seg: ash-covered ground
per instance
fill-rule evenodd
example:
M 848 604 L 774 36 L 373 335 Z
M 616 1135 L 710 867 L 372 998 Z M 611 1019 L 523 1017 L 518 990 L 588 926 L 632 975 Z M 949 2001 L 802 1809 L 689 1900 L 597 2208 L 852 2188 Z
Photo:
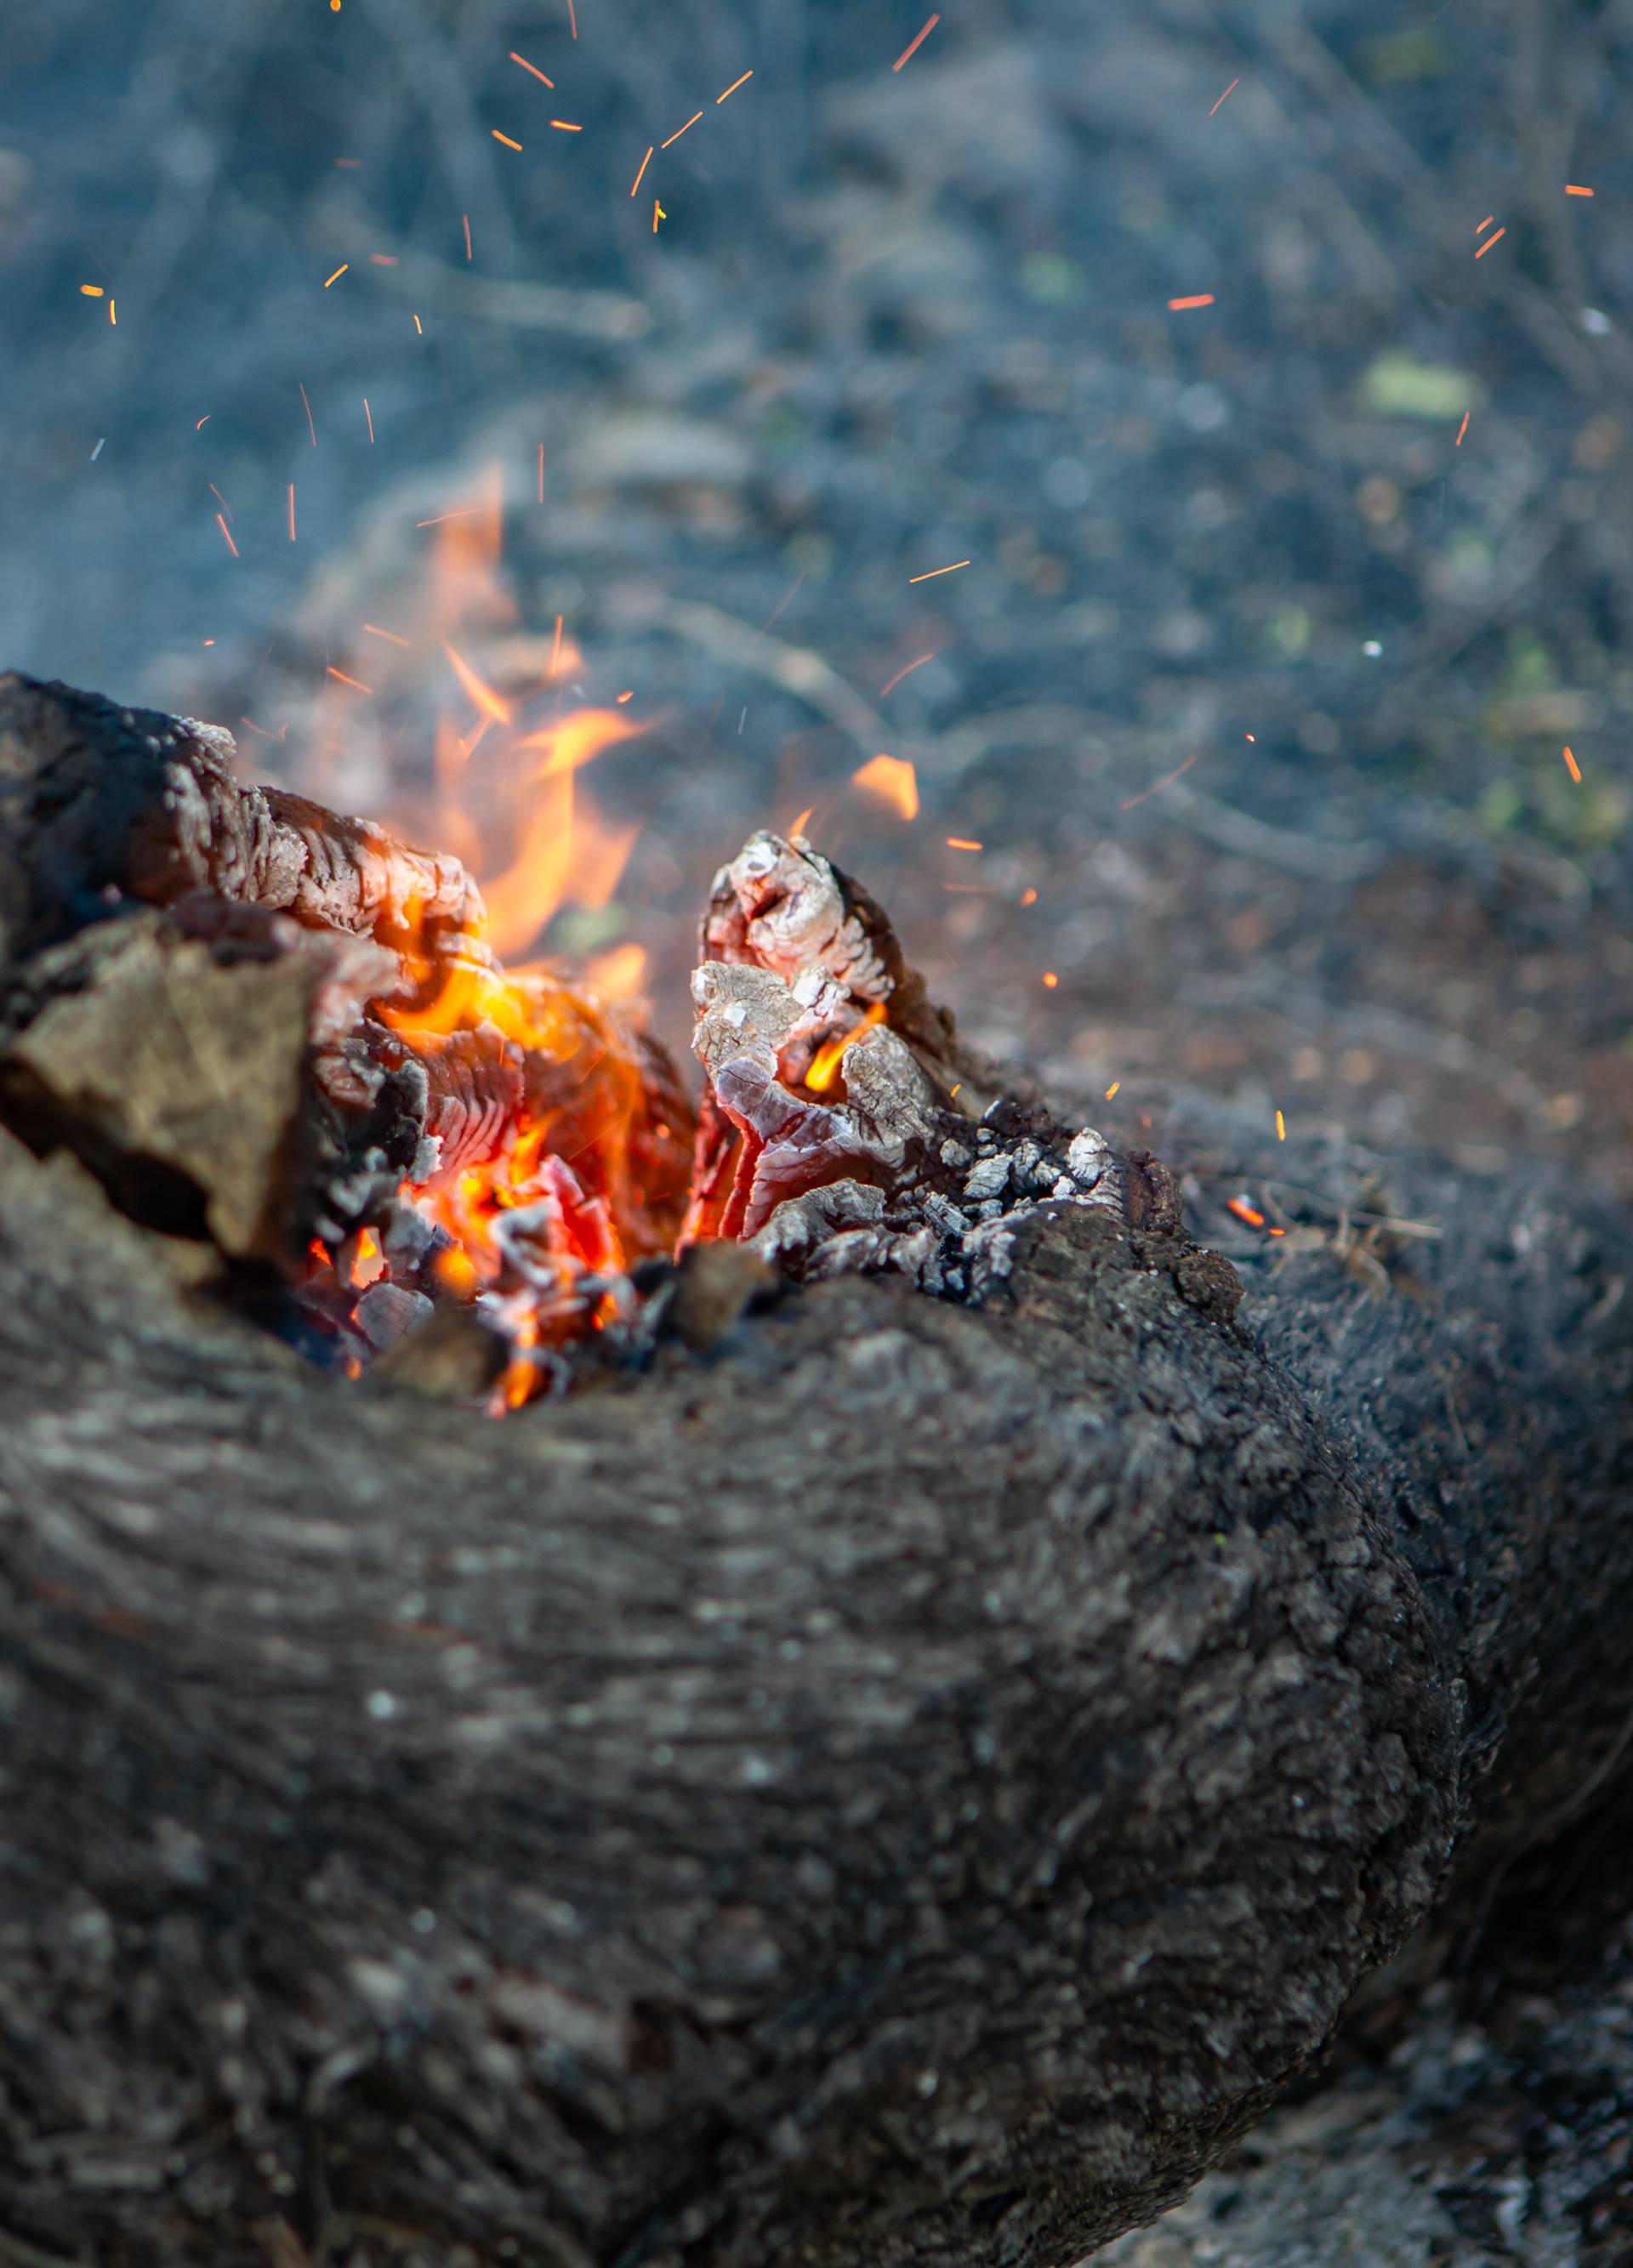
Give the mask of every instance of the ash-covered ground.
M 8 15 L 0 73 L 1 662 L 232 725 L 251 769 L 405 822 L 424 808 L 438 711 L 459 695 L 439 644 L 383 644 L 440 571 L 436 522 L 502 483 L 503 555 L 459 642 L 490 680 L 550 652 L 558 615 L 578 659 L 558 699 L 629 702 L 642 726 L 585 775 L 604 828 L 641 829 L 611 901 L 565 906 L 538 943 L 553 954 L 644 946 L 660 1029 L 681 1039 L 692 931 L 713 872 L 751 829 L 813 808 L 812 837 L 863 877 L 974 1040 L 1034 1064 L 1074 1103 L 1119 1083 L 1106 1130 L 1138 1138 L 1142 1081 L 1187 1077 L 1285 1116 L 1289 1184 L 1304 1137 L 1337 1122 L 1379 1147 L 1427 1140 L 1479 1167 L 1523 1148 L 1563 1155 L 1633 1190 L 1633 4 L 1171 1 L 1114 13 L 1062 0 L 951 4 L 898 70 L 931 11 L 919 0 L 58 0 Z M 1605 2115 L 1530 2110 L 1526 2073 L 1582 2064 L 1578 2012 L 1626 2008 L 1615 1982 L 1514 1983 L 1467 2014 L 1477 1961 L 1415 2033 L 1280 2126 L 1131 2260 L 1265 2268 L 1305 2257 L 1281 2207 L 1254 2219 L 1254 2152 L 1313 2151 L 1326 2252 L 1367 2268 L 1633 2258 L 1633 2208 L 1585 2159 L 1546 2187 L 1537 2138 Z M 879 753 L 913 765 L 921 810 L 912 821 L 852 780 Z M 1623 2019 L 1597 2101 L 1633 2088 Z M 1449 2207 L 1474 2122 L 1479 2207 Z

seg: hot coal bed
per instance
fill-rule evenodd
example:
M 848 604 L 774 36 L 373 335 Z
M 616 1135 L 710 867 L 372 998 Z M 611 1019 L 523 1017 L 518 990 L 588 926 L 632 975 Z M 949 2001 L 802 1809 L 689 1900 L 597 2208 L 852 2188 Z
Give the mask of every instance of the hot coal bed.
M 1290 1184 L 1273 1137 L 1201 1096 L 1149 1095 L 1150 1146 L 1107 1138 L 963 1046 L 868 894 L 800 836 L 757 835 L 722 868 L 704 913 L 693 991 L 702 1101 L 633 1018 L 559 969 L 506 972 L 462 864 L 277 788 L 242 785 L 227 734 L 11 675 L 0 687 L 0 2253 L 143 2268 L 529 2260 L 589 2268 L 1042 2268 L 1068 2262 L 1179 2196 L 1324 2048 L 1353 1992 L 1415 1933 L 1430 1973 L 1491 1872 L 1623 1781 L 1633 1574 L 1633 1229 L 1611 1203 L 1533 1158 L 1489 1181 L 1325 1139 Z

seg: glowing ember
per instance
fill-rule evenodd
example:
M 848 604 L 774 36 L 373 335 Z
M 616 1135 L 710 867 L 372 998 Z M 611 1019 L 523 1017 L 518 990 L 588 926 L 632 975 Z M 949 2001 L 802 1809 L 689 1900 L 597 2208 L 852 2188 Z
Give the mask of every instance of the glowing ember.
M 920 802 L 915 770 L 912 762 L 881 753 L 853 774 L 853 784 L 890 804 L 904 821 L 911 821 L 918 816 Z

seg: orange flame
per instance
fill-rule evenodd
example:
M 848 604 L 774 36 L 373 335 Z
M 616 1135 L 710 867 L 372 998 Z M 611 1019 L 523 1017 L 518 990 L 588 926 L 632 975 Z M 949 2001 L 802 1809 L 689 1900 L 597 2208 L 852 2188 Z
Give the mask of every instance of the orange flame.
M 844 1056 L 866 1030 L 884 1021 L 886 1011 L 883 1003 L 875 1003 L 853 1028 L 843 1036 L 825 1042 L 813 1059 L 805 1077 L 806 1087 L 819 1093 L 826 1092 L 833 1084 Z
M 920 801 L 915 770 L 912 762 L 881 753 L 852 775 L 853 784 L 891 805 L 904 821 L 911 821 L 919 815 Z

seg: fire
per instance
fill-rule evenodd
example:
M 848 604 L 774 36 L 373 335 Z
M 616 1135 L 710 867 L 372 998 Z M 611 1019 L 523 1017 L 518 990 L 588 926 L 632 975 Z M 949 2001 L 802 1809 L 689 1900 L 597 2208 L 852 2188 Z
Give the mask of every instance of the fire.
M 884 1020 L 886 1011 L 883 1003 L 875 1003 L 853 1029 L 842 1036 L 827 1042 L 819 1049 L 805 1075 L 805 1086 L 818 1093 L 826 1092 L 833 1084 L 844 1056 L 866 1030 Z
M 911 762 L 880 754 L 863 765 L 853 776 L 853 784 L 890 803 L 904 821 L 911 821 L 918 816 L 920 803 L 915 769 Z
M 563 907 L 604 908 L 617 891 L 639 830 L 602 814 L 580 778 L 595 759 L 651 729 L 620 703 L 567 707 L 565 686 L 587 666 L 562 619 L 536 637 L 521 630 L 501 578 L 503 474 L 495 466 L 430 519 L 429 556 L 419 585 L 393 591 L 385 626 L 367 622 L 368 682 L 384 722 L 392 708 L 417 709 L 430 668 L 441 696 L 428 777 L 403 786 L 399 820 L 409 840 L 432 840 L 460 858 L 479 887 L 455 933 L 431 927 L 424 906 L 405 908 L 395 935 L 402 980 L 372 1005 L 375 1057 L 392 1076 L 424 1075 L 427 1146 L 389 1209 L 333 1248 L 313 1244 L 306 1312 L 339 1336 L 342 1363 L 367 1358 L 356 1300 L 381 1280 L 437 1300 L 476 1307 L 509 1346 L 492 1406 L 511 1410 L 546 1391 L 564 1371 L 558 1349 L 614 1322 L 628 1300 L 627 1270 L 674 1248 L 692 1146 L 690 1104 L 640 1030 L 645 952 L 632 941 L 602 952 L 580 980 L 549 959 L 515 965 L 540 949 Z M 340 762 L 361 729 L 363 679 L 331 666 L 319 736 L 329 762 Z

